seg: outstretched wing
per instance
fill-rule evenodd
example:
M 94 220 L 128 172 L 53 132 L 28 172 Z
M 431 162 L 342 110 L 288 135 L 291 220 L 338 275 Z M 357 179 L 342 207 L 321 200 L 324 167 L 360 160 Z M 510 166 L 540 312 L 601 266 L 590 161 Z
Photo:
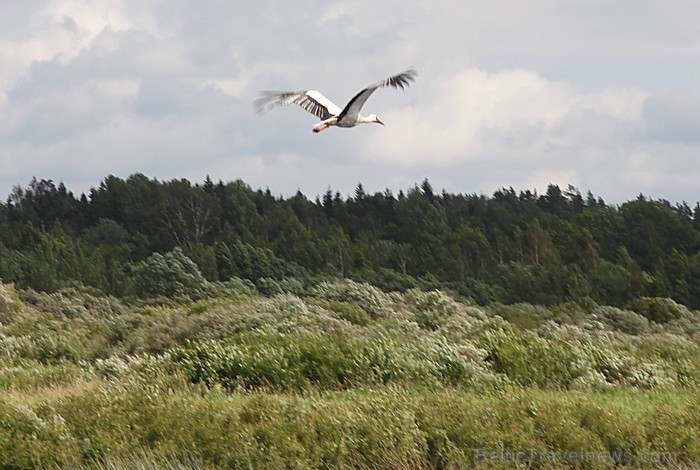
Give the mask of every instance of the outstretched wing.
M 323 120 L 327 119 L 332 116 L 336 116 L 342 111 L 339 107 L 317 90 L 308 90 L 304 91 L 282 92 L 271 92 L 273 91 L 260 92 L 263 96 L 255 101 L 255 105 L 258 113 L 263 113 L 268 111 L 274 107 L 282 105 L 297 104 L 305 110 Z
M 338 122 L 345 118 L 356 121 L 362 107 L 373 92 L 379 88 L 386 87 L 391 87 L 402 90 L 408 86 L 411 82 L 415 80 L 417 73 L 414 69 L 409 69 L 399 74 L 373 84 L 365 88 L 352 98 L 338 116 Z

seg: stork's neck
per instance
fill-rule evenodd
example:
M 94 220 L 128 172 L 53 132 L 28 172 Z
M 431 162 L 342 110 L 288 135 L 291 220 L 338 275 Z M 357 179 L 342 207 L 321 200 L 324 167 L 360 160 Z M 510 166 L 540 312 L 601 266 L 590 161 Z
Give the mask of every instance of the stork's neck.
M 360 123 L 372 123 L 376 122 L 376 120 L 377 116 L 375 114 L 371 114 L 367 116 L 359 115 L 358 116 L 357 122 Z

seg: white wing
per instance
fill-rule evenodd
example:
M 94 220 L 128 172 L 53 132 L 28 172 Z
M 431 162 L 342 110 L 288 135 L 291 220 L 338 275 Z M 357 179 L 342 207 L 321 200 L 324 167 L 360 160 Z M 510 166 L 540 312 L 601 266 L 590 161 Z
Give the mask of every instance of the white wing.
M 379 88 L 390 86 L 391 87 L 402 90 L 415 80 L 417 73 L 413 68 L 399 74 L 373 84 L 365 88 L 352 98 L 338 116 L 338 121 L 345 119 L 356 121 L 363 106 L 372 93 Z
M 308 90 L 304 91 L 284 92 L 260 92 L 263 96 L 254 102 L 259 113 L 263 113 L 268 111 L 274 107 L 282 105 L 296 104 L 312 114 L 323 120 L 327 119 L 332 116 L 336 116 L 342 111 L 339 107 L 317 90 Z

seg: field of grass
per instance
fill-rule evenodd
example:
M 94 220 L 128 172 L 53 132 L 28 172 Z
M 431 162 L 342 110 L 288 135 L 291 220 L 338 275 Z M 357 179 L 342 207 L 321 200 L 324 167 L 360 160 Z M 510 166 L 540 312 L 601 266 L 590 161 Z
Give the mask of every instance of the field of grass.
M 567 304 L 548 308 L 526 304 L 479 306 L 457 301 L 445 293 L 414 290 L 387 294 L 369 285 L 339 280 L 267 297 L 248 289 L 194 302 L 169 300 L 124 302 L 76 288 L 53 294 L 19 290 L 0 282 L 0 467 L 219 468 L 510 468 L 518 466 L 536 468 L 689 467 L 700 462 L 700 315 L 664 299 L 649 299 L 634 311 L 603 306 Z M 648 320 L 647 307 L 661 305 L 670 312 L 663 325 Z

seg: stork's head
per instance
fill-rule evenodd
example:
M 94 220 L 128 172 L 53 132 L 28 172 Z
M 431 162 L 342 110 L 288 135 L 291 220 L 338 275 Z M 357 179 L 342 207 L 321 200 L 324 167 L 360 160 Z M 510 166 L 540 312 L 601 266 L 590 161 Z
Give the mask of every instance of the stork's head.
M 372 122 L 380 124 L 384 127 L 384 123 L 380 120 L 376 114 L 369 114 L 370 122 Z

